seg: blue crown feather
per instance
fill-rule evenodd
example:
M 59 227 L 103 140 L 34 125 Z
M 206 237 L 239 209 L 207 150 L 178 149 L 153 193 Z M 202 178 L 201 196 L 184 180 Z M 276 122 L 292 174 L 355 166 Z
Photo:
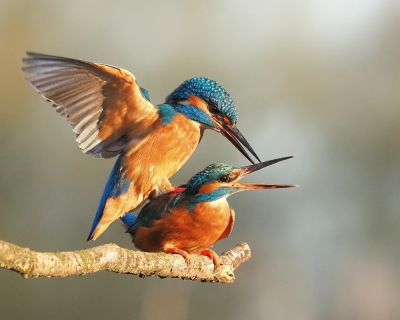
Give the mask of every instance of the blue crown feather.
M 188 99 L 188 95 L 194 95 L 199 97 L 209 103 L 211 102 L 215 104 L 220 110 L 234 125 L 238 119 L 238 115 L 235 104 L 230 95 L 218 82 L 204 77 L 196 77 L 185 81 L 166 98 L 165 103 L 172 104 Z
M 192 177 L 188 182 L 185 191 L 183 192 L 187 195 L 193 195 L 197 193 L 200 186 L 204 184 L 212 182 L 217 180 L 219 176 L 230 173 L 234 169 L 241 169 L 237 166 L 233 166 L 221 163 L 216 163 L 208 166 L 203 170 Z

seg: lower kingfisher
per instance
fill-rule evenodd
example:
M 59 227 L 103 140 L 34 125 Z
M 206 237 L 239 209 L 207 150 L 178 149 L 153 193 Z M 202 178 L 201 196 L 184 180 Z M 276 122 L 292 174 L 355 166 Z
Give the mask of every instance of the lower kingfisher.
M 58 113 L 66 117 L 73 129 L 79 146 L 85 154 L 105 158 L 119 156 L 110 174 L 104 189 L 89 236 L 88 241 L 99 237 L 112 222 L 139 207 L 149 196 L 154 197 L 160 192 L 181 190 L 173 187 L 168 180 L 190 157 L 200 141 L 205 129 L 210 129 L 223 135 L 250 161 L 254 163 L 244 147 L 259 161 L 258 157 L 237 127 L 238 114 L 234 103 L 229 93 L 215 81 L 202 77 L 192 78 L 185 81 L 166 98 L 165 103 L 155 106 L 150 102 L 148 92 L 139 86 L 134 76 L 128 71 L 114 66 L 49 55 L 27 52 L 28 57 L 22 60 L 28 65 L 21 69 L 30 74 L 26 79 L 42 96 L 52 103 Z
M 228 196 L 241 191 L 256 189 L 269 189 L 294 187 L 298 185 L 291 185 L 256 183 L 239 183 L 239 180 L 253 172 L 276 163 L 294 157 L 285 157 L 243 167 L 232 166 L 220 163 L 210 165 L 189 180 L 183 192 L 179 193 L 168 192 L 159 196 L 145 205 L 137 217 L 131 212 L 121 218 L 123 225 L 132 238 L 132 242 L 139 250 L 149 252 L 157 252 L 174 253 L 182 255 L 186 261 L 190 262 L 188 254 L 197 253 L 210 257 L 213 261 L 216 269 L 219 265 L 219 256 L 212 250 L 208 248 L 213 244 L 229 235 L 234 225 L 235 215 L 226 200 Z

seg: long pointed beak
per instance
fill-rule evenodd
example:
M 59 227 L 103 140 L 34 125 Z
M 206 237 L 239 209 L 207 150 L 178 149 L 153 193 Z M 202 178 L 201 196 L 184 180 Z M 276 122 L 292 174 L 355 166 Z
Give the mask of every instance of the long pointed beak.
M 233 186 L 240 191 L 256 189 L 268 189 L 285 188 L 298 187 L 298 185 L 292 185 L 278 184 L 274 184 L 254 183 L 237 183 L 237 184 Z
M 237 183 L 232 186 L 238 191 L 257 189 L 266 189 L 285 188 L 298 187 L 298 185 L 273 184 L 259 183 Z M 287 157 L 279 158 L 255 164 L 248 166 L 242 167 L 242 172 L 239 177 L 240 179 L 254 172 L 266 167 L 285 160 L 290 159 L 295 157 L 289 156 Z
M 253 149 L 245 138 L 236 126 L 236 125 L 231 126 L 222 122 L 216 121 L 221 131 L 220 131 L 223 136 L 224 136 L 239 150 L 250 162 L 254 164 L 254 162 L 251 158 L 247 152 L 243 147 L 244 146 L 249 151 L 250 151 L 253 156 L 260 162 L 262 162 L 261 161 Z
M 242 173 L 240 176 L 240 178 L 241 178 L 248 175 L 253 172 L 257 171 L 261 169 L 279 162 L 289 159 L 294 158 L 294 156 L 287 156 L 289 157 L 284 157 L 271 160 L 248 166 L 242 167 L 243 172 Z

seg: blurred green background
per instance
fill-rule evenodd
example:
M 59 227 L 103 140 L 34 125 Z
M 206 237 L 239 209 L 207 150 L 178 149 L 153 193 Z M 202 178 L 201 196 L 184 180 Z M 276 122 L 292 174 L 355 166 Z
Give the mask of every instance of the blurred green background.
M 0 1 L 0 239 L 39 251 L 76 250 L 112 242 L 131 249 L 133 245 L 116 222 L 95 242 L 85 243 L 106 179 L 114 161 L 84 156 L 78 148 L 69 124 L 23 79 L 21 58 L 27 50 L 116 65 L 132 72 L 143 87 L 148 88 L 153 103 L 159 103 L 184 80 L 196 76 L 205 76 L 219 81 L 233 97 L 238 107 L 240 129 L 263 160 L 292 155 L 297 157 L 252 175 L 247 181 L 300 184 L 300 188 L 240 193 L 228 199 L 237 216 L 233 233 L 214 247 L 218 254 L 245 240 L 252 247 L 252 258 L 236 270 L 236 282 L 230 286 L 172 279 L 146 278 L 102 272 L 85 276 L 60 279 L 25 279 L 11 271 L 0 269 L 0 319 L 7 319 L 290 319 L 400 319 L 400 147 L 400 2 L 395 0 L 219 1 Z M 223 137 L 208 130 L 196 153 L 172 179 L 174 183 L 183 183 L 211 162 L 247 165 L 247 160 Z

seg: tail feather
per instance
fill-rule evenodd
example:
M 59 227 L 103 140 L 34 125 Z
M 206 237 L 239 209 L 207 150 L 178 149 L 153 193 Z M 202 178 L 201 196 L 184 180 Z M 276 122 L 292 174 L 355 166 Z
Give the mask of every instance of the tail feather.
M 134 223 L 137 218 L 137 215 L 132 213 L 127 213 L 126 215 L 120 218 L 120 220 L 125 230 L 127 231 L 132 224 Z
M 99 224 L 103 217 L 104 209 L 106 205 L 107 201 L 111 196 L 115 198 L 126 192 L 129 183 L 121 179 L 121 163 L 125 153 L 122 153 L 118 158 L 109 176 L 99 203 L 99 204 L 91 229 L 90 233 L 87 239 L 87 242 L 96 239 L 95 234 L 96 230 L 99 226 Z M 109 227 L 107 225 L 105 228 Z

